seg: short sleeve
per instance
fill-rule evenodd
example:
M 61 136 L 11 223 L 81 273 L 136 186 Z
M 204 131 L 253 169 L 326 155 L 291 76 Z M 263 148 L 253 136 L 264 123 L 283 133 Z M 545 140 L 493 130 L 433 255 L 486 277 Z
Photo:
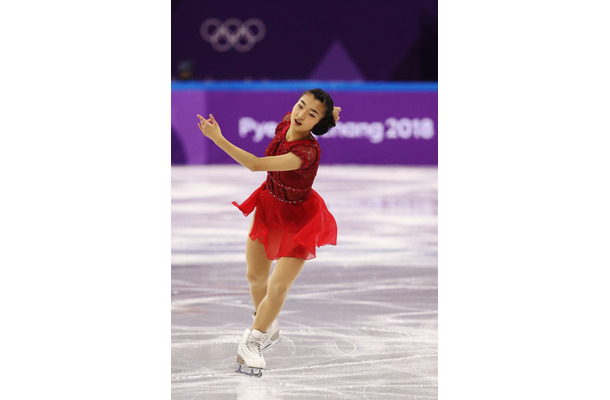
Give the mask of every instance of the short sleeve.
M 286 126 L 290 125 L 290 117 L 291 113 L 289 112 L 284 115 L 284 116 L 277 126 L 275 132 L 276 135 L 280 134 L 286 127 Z
M 302 161 L 301 170 L 306 170 L 311 168 L 316 165 L 319 161 L 319 150 L 315 142 L 310 144 L 301 144 L 293 146 L 290 151 L 299 157 Z

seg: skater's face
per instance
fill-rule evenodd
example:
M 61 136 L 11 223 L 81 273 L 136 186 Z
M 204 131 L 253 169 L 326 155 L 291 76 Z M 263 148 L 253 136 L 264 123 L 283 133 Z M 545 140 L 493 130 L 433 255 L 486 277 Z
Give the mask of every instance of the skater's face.
M 317 123 L 323 118 L 326 111 L 326 107 L 310 93 L 306 93 L 299 99 L 293 108 L 291 116 L 291 124 L 294 130 L 298 132 L 305 131 L 310 132 Z

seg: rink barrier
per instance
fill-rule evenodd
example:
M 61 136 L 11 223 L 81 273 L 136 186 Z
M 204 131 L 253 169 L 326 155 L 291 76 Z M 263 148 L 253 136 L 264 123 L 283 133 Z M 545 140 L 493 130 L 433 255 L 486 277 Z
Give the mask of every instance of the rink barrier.
M 319 87 L 329 92 L 338 106 L 342 107 L 341 118 L 336 127 L 323 136 L 317 137 L 322 150 L 321 164 L 417 165 L 437 166 L 438 161 L 438 86 L 436 82 L 395 83 L 389 82 L 342 82 L 288 81 L 284 82 L 172 82 L 172 165 L 229 164 L 235 162 L 203 136 L 197 126 L 197 113 L 207 117 L 211 112 L 220 125 L 224 136 L 234 144 L 256 155 L 262 156 L 273 135 L 278 122 L 286 112 L 290 111 L 298 98 L 307 89 Z

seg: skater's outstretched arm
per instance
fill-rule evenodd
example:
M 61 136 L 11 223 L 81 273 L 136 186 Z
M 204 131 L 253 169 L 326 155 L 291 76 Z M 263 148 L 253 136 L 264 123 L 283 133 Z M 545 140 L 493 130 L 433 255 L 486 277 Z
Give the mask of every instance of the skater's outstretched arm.
M 297 155 L 290 153 L 278 156 L 262 157 L 258 157 L 236 146 L 228 141 L 222 134 L 219 126 L 211 113 L 208 120 L 197 114 L 200 121 L 198 125 L 203 134 L 214 142 L 220 148 L 236 161 L 252 171 L 287 171 L 299 169 L 302 164 L 302 160 Z

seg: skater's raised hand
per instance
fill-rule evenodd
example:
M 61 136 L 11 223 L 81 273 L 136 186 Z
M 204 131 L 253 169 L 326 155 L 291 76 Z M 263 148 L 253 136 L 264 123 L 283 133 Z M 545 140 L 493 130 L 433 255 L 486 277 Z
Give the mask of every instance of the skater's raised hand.
M 214 141 L 222 137 L 221 130 L 218 124 L 211 113 L 209 116 L 209 119 L 205 119 L 205 118 L 198 114 L 196 115 L 200 120 L 198 126 L 204 135 Z
M 339 114 L 341 110 L 341 107 L 334 107 L 333 112 L 333 116 L 335 123 L 339 120 Z

